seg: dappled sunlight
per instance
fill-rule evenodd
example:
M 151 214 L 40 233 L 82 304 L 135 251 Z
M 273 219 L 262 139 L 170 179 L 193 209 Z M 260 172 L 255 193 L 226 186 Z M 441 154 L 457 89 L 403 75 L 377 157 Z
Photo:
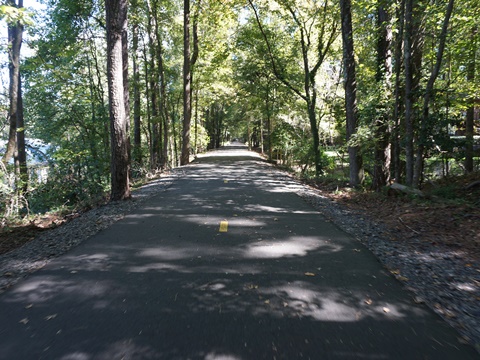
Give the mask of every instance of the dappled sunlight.
M 180 216 L 178 220 L 186 222 L 193 223 L 200 225 L 209 226 L 214 226 L 218 228 L 219 223 L 227 217 L 212 216 L 193 214 L 189 214 L 184 216 Z M 250 228 L 261 227 L 266 225 L 266 223 L 257 219 L 248 218 L 240 217 L 229 217 L 228 221 L 230 226 L 239 227 L 239 228 L 246 227 Z
M 204 360 L 242 360 L 242 358 L 236 355 L 223 353 L 213 352 L 209 352 L 204 358 Z
M 35 304 L 46 303 L 66 296 L 79 299 L 90 300 L 103 297 L 109 294 L 119 294 L 121 291 L 115 283 L 107 281 L 89 280 L 71 277 L 71 280 L 64 280 L 57 276 L 40 276 L 25 282 L 16 287 L 12 294 L 13 295 L 10 301 L 19 301 L 27 304 L 30 303 Z
M 156 262 L 154 263 L 150 263 L 142 265 L 128 267 L 127 270 L 129 272 L 136 273 L 159 272 L 173 271 L 184 272 L 184 267 L 170 263 L 162 262 Z
M 155 258 L 156 259 L 170 261 L 174 260 L 178 260 L 195 257 L 206 252 L 204 249 L 190 247 L 186 247 L 182 248 L 169 246 L 163 246 L 161 247 L 157 247 L 147 248 L 137 253 L 136 256 L 141 257 Z
M 252 244 L 248 244 L 244 252 L 244 256 L 247 258 L 276 258 L 298 256 L 306 256 L 309 251 L 317 250 L 321 249 L 322 252 L 331 253 L 341 251 L 342 247 L 334 244 L 327 240 L 322 240 L 317 237 L 302 237 L 296 236 L 284 241 L 272 241 L 264 240 L 256 242 Z
M 112 261 L 109 254 L 95 253 L 97 254 L 74 256 L 76 257 L 67 256 L 63 264 L 71 271 L 81 270 L 84 271 L 109 271 L 112 264 Z
M 266 206 L 258 204 L 254 204 L 250 205 L 246 205 L 241 208 L 245 211 L 252 212 L 261 212 L 262 214 L 269 213 L 279 213 L 300 214 L 317 214 L 319 213 L 314 210 L 309 211 L 301 210 L 289 209 L 285 207 L 280 207 Z
M 127 339 L 104 346 L 106 347 L 99 354 L 95 354 L 84 352 L 72 352 L 61 357 L 60 360 L 80 360 L 103 359 L 159 359 L 162 355 L 152 347 L 144 345 L 136 345 L 134 339 Z
M 72 352 L 72 353 L 65 355 L 60 358 L 60 360 L 89 360 L 91 359 L 91 355 L 85 352 Z
M 332 289 L 325 291 L 312 290 L 316 288 L 310 283 L 299 281 L 292 283 L 264 289 L 259 289 L 259 293 L 271 297 L 270 304 L 278 310 L 279 308 L 282 313 L 291 316 L 308 317 L 320 321 L 351 322 L 357 321 L 361 319 L 361 314 L 358 308 L 349 303 L 345 297 Z
M 197 160 L 204 160 L 208 159 L 210 161 L 214 161 L 218 159 L 226 158 L 230 158 L 232 157 L 242 159 L 251 159 L 260 160 L 262 159 L 261 155 L 253 151 L 249 151 L 247 146 L 238 144 L 234 146 L 228 146 L 221 149 L 210 151 L 206 153 L 197 155 Z
M 350 323 L 361 322 L 368 318 L 378 321 L 398 321 L 410 316 L 420 318 L 428 315 L 424 309 L 412 308 L 411 304 L 395 303 L 383 300 L 379 295 L 373 302 L 362 290 L 346 289 L 320 286 L 312 282 L 298 280 L 293 282 L 285 281 L 278 281 L 275 285 L 265 284 L 258 278 L 258 282 L 228 278 L 218 278 L 203 284 L 189 284 L 184 286 L 191 295 L 191 302 L 187 305 L 195 312 L 218 312 L 226 314 L 244 312 L 260 318 L 264 316 L 279 318 L 293 318 L 298 319 L 305 318 L 314 321 L 334 323 Z
M 358 291 L 354 291 L 346 289 L 319 289 L 311 283 L 302 281 L 297 281 L 277 286 L 258 289 L 259 293 L 274 298 L 269 302 L 278 308 L 288 307 L 290 312 L 298 316 L 311 318 L 318 321 L 353 322 L 359 321 L 366 317 L 383 319 L 389 321 L 402 318 L 412 311 L 411 306 L 406 306 L 406 304 L 395 304 L 387 302 L 381 300 L 373 302 L 368 296 Z M 417 316 L 427 315 L 422 311 L 418 311 L 414 313 Z

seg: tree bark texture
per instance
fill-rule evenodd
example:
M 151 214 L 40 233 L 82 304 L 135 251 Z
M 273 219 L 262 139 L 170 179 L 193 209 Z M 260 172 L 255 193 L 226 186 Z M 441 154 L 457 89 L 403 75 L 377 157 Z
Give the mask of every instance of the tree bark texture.
M 344 68 L 344 75 L 346 119 L 347 142 L 356 133 L 358 121 L 358 113 L 356 101 L 356 79 L 353 36 L 351 12 L 351 0 L 340 0 L 340 4 L 342 25 L 343 54 Z M 357 146 L 349 146 L 348 149 L 350 165 L 350 185 L 354 187 L 359 186 L 363 180 L 362 159 Z
M 389 116 L 386 104 L 380 104 L 382 108 L 379 113 L 379 117 L 375 119 L 375 139 L 376 143 L 375 152 L 375 158 L 373 176 L 373 186 L 374 190 L 379 191 L 386 185 L 390 177 L 390 151 L 389 147 L 390 141 Z M 377 71 L 376 78 L 379 88 L 383 88 L 387 95 L 385 96 L 390 96 L 391 88 L 392 64 L 392 54 L 391 50 L 392 38 L 392 29 L 390 23 L 390 17 L 386 9 L 380 5 L 378 9 L 377 18 L 378 37 L 377 44 Z
M 138 24 L 134 23 L 132 27 L 132 40 L 133 50 L 132 48 L 133 55 L 132 59 L 133 65 L 133 77 L 134 81 L 133 88 L 134 95 L 133 104 L 133 110 L 134 136 L 133 153 L 134 159 L 138 164 L 142 164 L 141 137 L 141 107 L 140 80 L 139 62 L 138 49 L 139 38 L 138 29 Z M 138 6 L 138 1 L 136 0 L 132 2 L 132 8 L 136 9 Z
M 127 29 L 127 16 L 128 0 L 105 0 L 106 13 L 107 35 L 107 72 L 109 95 L 110 129 L 111 135 L 111 201 L 127 199 L 131 197 L 129 179 L 130 166 L 129 143 L 129 115 L 127 111 L 128 93 L 125 86 L 126 64 L 124 64 L 125 58 L 124 52 L 126 48 L 124 40 Z
M 20 53 L 23 37 L 23 32 L 24 28 L 20 21 L 16 21 L 8 24 L 8 49 L 9 83 L 9 109 L 8 113 L 9 123 L 9 136 L 6 151 L 2 160 L 6 165 L 12 158 L 16 149 L 17 125 L 17 120 L 19 104 L 19 97 L 18 93 L 20 80 Z M 14 7 L 21 8 L 23 7 L 23 0 L 19 0 L 17 5 L 14 0 L 7 1 L 7 5 Z
M 183 77 L 183 120 L 182 143 L 182 149 L 180 163 L 181 165 L 185 165 L 189 163 L 190 149 L 190 137 L 191 115 L 191 70 L 190 47 L 190 0 L 184 0 L 184 54 Z
M 395 37 L 395 84 L 394 91 L 395 103 L 393 113 L 393 123 L 394 121 L 392 136 L 392 162 L 395 181 L 399 183 L 402 175 L 402 170 L 400 136 L 401 121 L 403 110 L 404 98 L 402 81 L 401 77 L 401 73 L 403 62 L 403 46 L 405 15 L 405 0 L 400 0 L 400 7 L 397 11 L 398 15 L 398 31 Z
M 415 106 L 418 99 L 418 89 L 421 73 L 421 68 L 423 53 L 423 43 L 424 39 L 423 28 L 423 21 L 422 19 L 424 15 L 419 5 L 419 0 L 406 0 L 405 7 L 404 55 L 405 81 L 405 144 L 406 166 L 406 184 L 411 187 L 414 182 L 414 141 L 417 116 Z

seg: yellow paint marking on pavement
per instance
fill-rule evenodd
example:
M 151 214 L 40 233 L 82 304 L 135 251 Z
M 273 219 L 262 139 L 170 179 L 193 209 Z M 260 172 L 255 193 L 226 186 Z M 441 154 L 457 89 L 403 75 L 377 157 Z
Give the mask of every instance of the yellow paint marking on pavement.
M 228 221 L 225 220 L 220 222 L 219 232 L 227 232 L 228 230 Z

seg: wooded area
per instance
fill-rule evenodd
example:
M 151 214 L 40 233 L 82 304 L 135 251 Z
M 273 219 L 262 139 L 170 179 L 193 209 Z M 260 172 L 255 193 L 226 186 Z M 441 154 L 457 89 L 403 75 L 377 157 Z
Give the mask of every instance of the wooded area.
M 237 138 L 265 155 L 271 162 L 287 167 L 303 178 L 377 191 L 394 182 L 417 190 L 437 179 L 479 173 L 480 164 L 479 0 L 381 0 L 373 1 L 257 0 L 237 1 L 187 0 L 181 1 L 139 0 L 42 0 L 42 5 L 24 9 L 23 0 L 4 0 L 0 10 L 6 30 L 2 41 L 4 87 L 1 99 L 1 134 L 0 211 L 4 219 L 57 210 L 67 207 L 92 206 L 109 195 L 110 200 L 128 199 L 132 183 L 190 162 L 194 155 Z

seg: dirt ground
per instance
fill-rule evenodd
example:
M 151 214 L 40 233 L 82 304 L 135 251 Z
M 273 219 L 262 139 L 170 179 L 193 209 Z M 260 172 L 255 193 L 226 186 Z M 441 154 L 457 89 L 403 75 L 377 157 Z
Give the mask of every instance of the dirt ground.
M 390 235 L 399 241 L 413 237 L 417 237 L 434 245 L 445 245 L 456 248 L 460 248 L 476 259 L 480 259 L 480 181 L 480 174 L 476 173 L 471 176 L 446 180 L 424 189 L 425 198 L 414 197 L 392 190 L 381 193 L 350 191 L 331 184 L 315 184 L 325 195 L 348 209 L 360 213 L 363 217 L 371 219 L 388 229 Z M 15 223 L 4 226 L 0 229 L 0 254 L 8 252 L 31 240 L 42 231 L 62 225 L 73 215 L 66 218 L 60 215 L 51 214 L 40 216 L 26 223 Z
M 330 186 L 321 185 L 317 186 L 331 199 L 353 211 L 360 213 L 363 217 L 368 218 L 382 225 L 388 230 L 390 236 L 399 241 L 413 237 L 417 237 L 433 245 L 444 245 L 462 250 L 480 261 L 480 174 L 476 173 L 469 176 L 452 179 L 445 179 L 436 184 L 430 184 L 423 189 L 424 198 L 414 197 L 395 190 L 389 190 L 382 193 L 364 192 L 356 192 L 334 189 Z

